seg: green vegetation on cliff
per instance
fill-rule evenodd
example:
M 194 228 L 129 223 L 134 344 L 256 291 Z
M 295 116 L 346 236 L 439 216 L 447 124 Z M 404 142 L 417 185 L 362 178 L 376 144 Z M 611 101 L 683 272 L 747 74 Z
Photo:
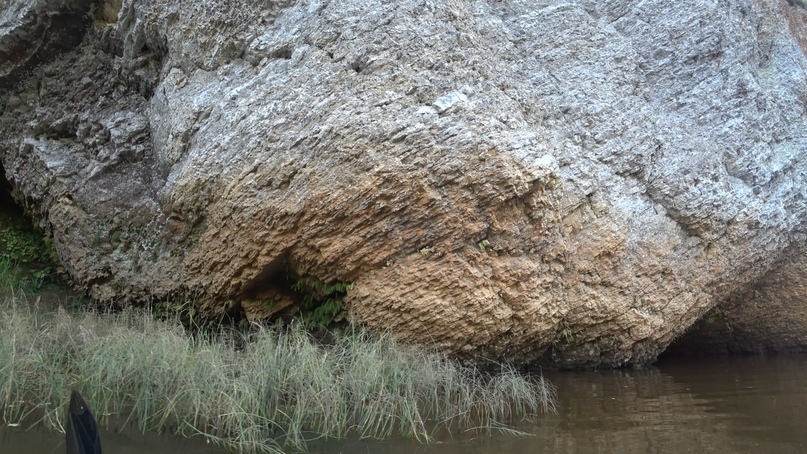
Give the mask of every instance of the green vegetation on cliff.
M 47 281 L 54 278 L 54 266 L 51 255 L 51 250 L 43 235 L 36 232 L 27 220 L 10 206 L 0 203 L 0 292 L 7 293 L 14 287 L 30 292 L 40 290 Z

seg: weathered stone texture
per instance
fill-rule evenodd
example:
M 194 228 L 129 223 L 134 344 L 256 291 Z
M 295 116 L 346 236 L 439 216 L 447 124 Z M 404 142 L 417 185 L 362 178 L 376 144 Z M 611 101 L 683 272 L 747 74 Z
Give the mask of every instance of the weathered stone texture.
M 209 313 L 238 307 L 243 300 L 278 293 L 275 285 L 284 267 L 325 280 L 356 281 L 346 300 L 357 320 L 412 342 L 433 342 L 456 354 L 575 365 L 617 365 L 651 360 L 710 307 L 776 273 L 787 251 L 804 244 L 807 65 L 804 48 L 805 9 L 785 2 L 740 0 L 681 3 L 665 1 L 400 1 L 334 0 L 196 2 L 127 0 L 102 2 L 82 47 L 45 65 L 2 96 L 0 155 L 15 193 L 53 234 L 56 248 L 70 274 L 96 298 L 135 301 L 190 290 Z M 794 282 L 803 278 L 803 267 L 790 267 Z M 20 2 L 5 0 L 5 10 L 14 10 Z
M 807 266 L 807 257 L 803 248 L 795 248 L 786 252 L 783 259 L 754 284 L 730 296 L 708 312 L 668 349 L 670 353 L 688 355 L 703 355 L 725 353 L 796 353 L 800 354 L 807 353 L 807 278 L 804 271 Z
M 17 80 L 27 77 L 27 73 L 39 65 L 56 57 L 59 53 L 76 47 L 81 41 L 90 21 L 89 13 L 94 2 L 90 0 L 61 0 L 39 1 L 0 0 L 0 89 L 7 89 Z

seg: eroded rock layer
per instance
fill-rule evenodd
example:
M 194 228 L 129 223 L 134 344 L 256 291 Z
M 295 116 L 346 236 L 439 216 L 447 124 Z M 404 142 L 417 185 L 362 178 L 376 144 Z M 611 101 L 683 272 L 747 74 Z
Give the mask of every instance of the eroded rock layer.
M 774 266 L 771 271 L 752 285 L 731 295 L 703 316 L 667 349 L 667 353 L 684 355 L 735 354 L 785 353 L 798 354 L 807 353 L 807 278 L 804 271 L 807 266 L 807 258 L 803 249 L 794 248 L 786 253 L 782 261 Z
M 0 106 L 0 156 L 15 195 L 53 236 L 54 247 L 71 276 L 98 300 L 141 301 L 186 292 L 209 314 L 243 306 L 253 318 L 268 313 L 256 301 L 283 296 L 277 285 L 286 269 L 327 282 L 356 282 L 344 299 L 357 320 L 411 342 L 434 343 L 455 355 L 579 366 L 616 365 L 649 361 L 711 307 L 776 272 L 788 250 L 804 246 L 807 76 L 804 7 L 784 1 L 738 0 L 681 4 L 667 1 L 385 1 L 349 0 L 249 1 L 109 0 L 96 6 L 81 47 L 59 56 L 33 52 L 14 61 L 43 61 L 35 70 L 6 70 Z M 10 19 L 25 1 L 4 0 L 0 44 L 35 29 Z M 54 11 L 55 3 L 41 0 L 37 11 Z M 803 266 L 787 270 L 803 280 Z

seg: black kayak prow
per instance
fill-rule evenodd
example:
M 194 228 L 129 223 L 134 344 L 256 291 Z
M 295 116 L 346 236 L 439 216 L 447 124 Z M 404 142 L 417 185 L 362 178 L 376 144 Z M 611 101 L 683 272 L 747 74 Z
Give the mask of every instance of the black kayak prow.
M 72 392 L 67 414 L 66 439 L 66 450 L 67 454 L 102 454 L 102 451 L 99 432 L 96 419 L 88 406 L 78 391 L 74 390 Z

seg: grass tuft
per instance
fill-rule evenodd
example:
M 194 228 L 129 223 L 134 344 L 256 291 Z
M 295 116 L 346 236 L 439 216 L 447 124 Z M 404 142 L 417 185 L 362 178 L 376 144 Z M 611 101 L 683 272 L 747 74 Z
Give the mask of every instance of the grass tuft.
M 273 327 L 258 326 L 243 338 L 189 336 L 178 323 L 157 320 L 148 313 L 131 310 L 101 316 L 88 312 L 47 311 L 13 295 L 0 304 L 0 416 L 5 424 L 41 424 L 62 431 L 65 406 L 71 389 L 79 389 L 96 413 L 102 426 L 113 429 L 132 423 L 142 431 L 157 431 L 204 437 L 233 451 L 273 453 L 285 450 L 305 450 L 307 443 L 318 438 L 360 437 L 374 439 L 401 436 L 429 443 L 441 431 L 490 430 L 510 431 L 506 423 L 553 410 L 554 387 L 542 378 L 528 378 L 505 366 L 500 374 L 491 376 L 449 360 L 445 356 L 401 345 L 388 335 L 376 336 L 357 328 L 334 336 L 327 346 L 315 341 L 299 326 Z

